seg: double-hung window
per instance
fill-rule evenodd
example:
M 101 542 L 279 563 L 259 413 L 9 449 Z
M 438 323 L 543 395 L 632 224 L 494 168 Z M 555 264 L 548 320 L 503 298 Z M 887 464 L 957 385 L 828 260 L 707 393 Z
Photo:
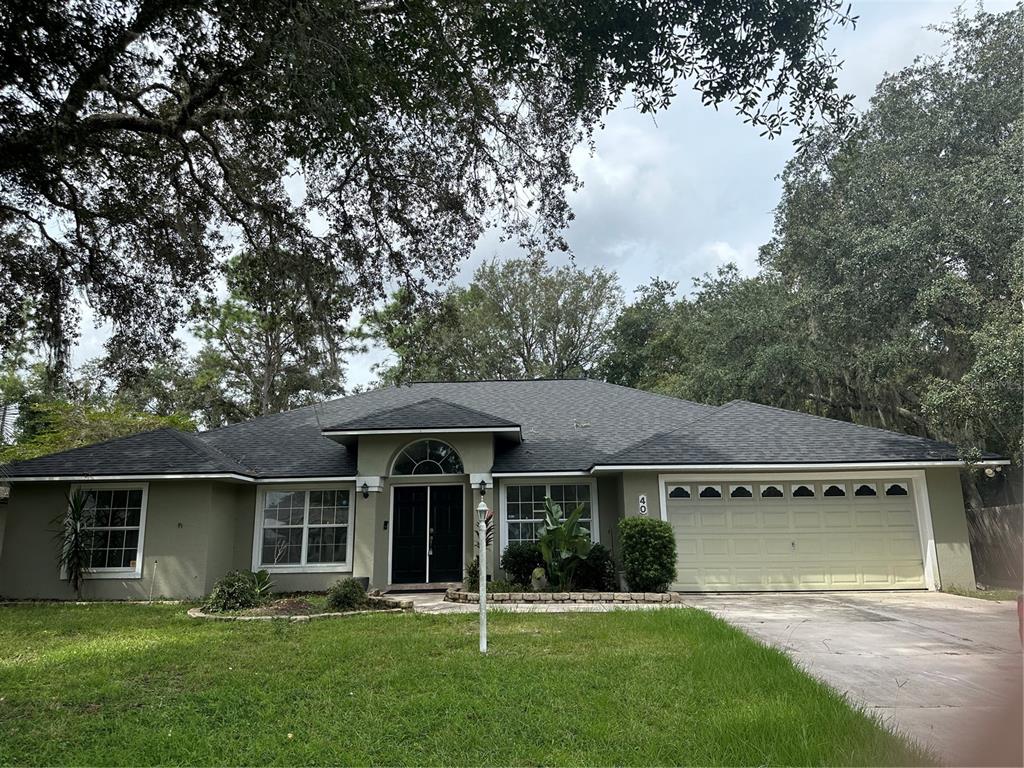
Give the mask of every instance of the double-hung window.
M 83 523 L 81 528 L 87 553 L 86 578 L 136 578 L 141 576 L 142 566 L 142 548 L 148 487 L 144 483 L 139 485 L 79 486 L 72 489 L 72 493 L 82 493 L 87 497 Z
M 540 480 L 523 482 L 513 481 L 506 484 L 502 495 L 504 502 L 502 529 L 505 543 L 538 541 L 544 530 L 544 503 L 546 496 L 560 506 L 564 517 L 572 513 L 580 505 L 584 509 L 579 522 L 589 533 L 593 542 L 598 540 L 596 489 L 591 481 L 576 482 L 555 480 L 550 482 Z
M 350 489 L 333 488 L 329 489 L 269 489 L 261 492 L 257 512 L 257 540 L 254 566 L 274 571 L 331 570 L 350 570 L 352 546 L 352 495 Z

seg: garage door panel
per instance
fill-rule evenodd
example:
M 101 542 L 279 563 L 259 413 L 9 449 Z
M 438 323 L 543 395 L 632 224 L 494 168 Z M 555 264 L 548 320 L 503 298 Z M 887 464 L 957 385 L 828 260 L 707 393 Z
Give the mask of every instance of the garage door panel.
M 827 510 L 824 515 L 824 524 L 826 528 L 847 528 L 852 526 L 851 512 L 848 510 Z
M 756 527 L 760 525 L 759 515 L 755 509 L 740 510 L 732 511 L 730 515 L 730 527 L 733 529 L 747 529 Z
M 889 528 L 894 528 L 899 527 L 909 529 L 916 529 L 916 519 L 912 512 L 908 510 L 888 510 L 886 516 L 886 523 Z
M 669 520 L 675 533 L 679 558 L 675 588 L 694 590 L 786 590 L 923 588 L 925 584 L 913 493 L 896 497 L 854 495 L 854 490 L 864 484 L 873 484 L 881 491 L 884 483 L 876 478 L 862 481 L 793 481 L 780 479 L 775 485 L 783 490 L 783 496 L 760 497 L 760 488 L 771 484 L 739 480 L 729 483 L 688 481 L 690 488 L 711 486 L 722 489 L 722 498 L 701 498 L 695 493 L 688 499 L 671 499 L 667 507 Z M 753 488 L 753 496 L 731 497 L 729 489 L 742 485 Z M 831 484 L 844 489 L 846 496 L 823 495 Z M 815 494 L 792 497 L 792 489 L 802 486 Z
M 816 509 L 802 509 L 798 510 L 794 510 L 792 514 L 792 526 L 797 529 L 818 528 L 822 527 L 822 514 L 820 510 Z
M 705 529 L 714 528 L 726 528 L 728 520 L 727 515 L 725 510 L 709 510 L 705 511 L 701 511 L 699 515 L 700 526 Z
M 700 553 L 706 556 L 721 556 L 730 554 L 729 539 L 705 538 L 701 540 L 699 548 Z
M 881 510 L 876 508 L 868 510 L 863 509 L 859 509 L 854 512 L 854 526 L 860 528 L 873 528 L 883 526 L 883 515 Z
M 748 556 L 753 556 L 762 557 L 764 553 L 760 538 L 750 538 L 744 537 L 734 539 L 734 554 L 739 557 Z

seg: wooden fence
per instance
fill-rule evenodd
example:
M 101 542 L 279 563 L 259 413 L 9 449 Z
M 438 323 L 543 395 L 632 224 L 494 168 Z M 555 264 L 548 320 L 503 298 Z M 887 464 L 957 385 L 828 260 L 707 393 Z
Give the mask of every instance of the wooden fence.
M 1017 505 L 985 507 L 980 509 L 967 508 L 967 519 L 973 560 L 978 581 L 987 586 L 1003 586 L 1019 588 L 1024 582 L 1024 505 Z

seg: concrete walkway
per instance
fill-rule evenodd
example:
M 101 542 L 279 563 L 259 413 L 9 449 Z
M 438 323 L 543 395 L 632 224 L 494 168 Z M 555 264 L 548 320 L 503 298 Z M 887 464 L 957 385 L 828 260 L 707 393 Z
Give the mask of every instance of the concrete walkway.
M 1022 721 L 1022 659 L 1015 604 L 929 592 L 839 592 L 810 594 L 760 594 L 688 595 L 686 603 L 713 613 L 764 642 L 781 648 L 806 670 L 879 716 L 890 726 L 909 734 L 952 765 L 1001 764 L 1021 765 Z

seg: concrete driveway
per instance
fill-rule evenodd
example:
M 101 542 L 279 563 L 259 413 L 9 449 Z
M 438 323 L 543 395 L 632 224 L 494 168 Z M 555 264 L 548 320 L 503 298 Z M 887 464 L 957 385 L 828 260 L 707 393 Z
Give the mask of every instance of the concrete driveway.
M 1020 763 L 1022 660 L 1015 605 L 931 592 L 837 592 L 812 594 L 759 594 L 687 595 L 687 603 L 713 613 L 764 642 L 782 648 L 805 669 L 935 752 L 942 760 L 955 765 Z

